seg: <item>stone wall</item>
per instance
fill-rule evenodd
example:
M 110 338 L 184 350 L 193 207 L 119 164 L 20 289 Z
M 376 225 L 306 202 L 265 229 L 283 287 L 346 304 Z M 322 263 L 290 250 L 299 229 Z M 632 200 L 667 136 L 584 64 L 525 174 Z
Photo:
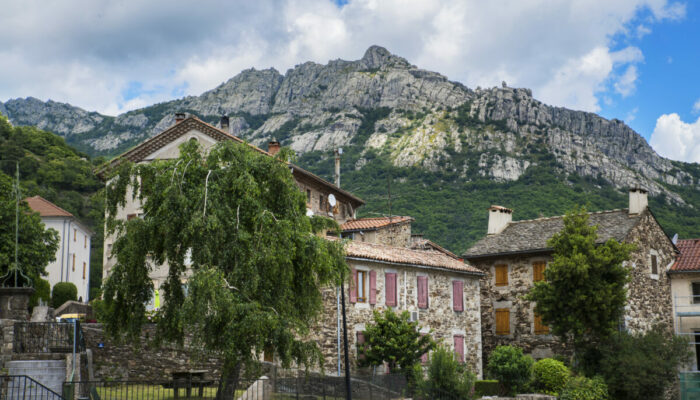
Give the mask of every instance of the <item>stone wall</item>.
M 406 247 L 410 246 L 411 240 L 411 222 L 409 221 L 400 224 L 396 224 L 381 228 L 376 231 L 372 242 L 385 245 L 401 247 Z
M 351 362 L 355 366 L 357 333 L 365 330 L 365 326 L 373 321 L 373 310 L 381 311 L 386 309 L 385 282 L 385 272 L 397 272 L 397 307 L 392 307 L 396 311 L 417 311 L 422 333 L 430 331 L 434 339 L 449 348 L 453 348 L 455 335 L 464 335 L 465 361 L 477 375 L 482 376 L 481 319 L 479 296 L 479 281 L 474 276 L 432 269 L 423 269 L 372 262 L 349 261 L 352 267 L 358 270 L 376 270 L 376 304 L 362 303 L 351 304 L 346 291 L 348 338 Z M 324 313 L 312 331 L 312 338 L 316 340 L 323 352 L 325 360 L 324 368 L 326 372 L 331 373 L 337 370 L 337 303 L 336 290 L 330 288 L 324 291 Z M 417 308 L 417 275 L 428 275 L 429 307 L 425 310 Z M 464 312 L 453 312 L 452 301 L 452 280 L 462 280 L 464 284 Z

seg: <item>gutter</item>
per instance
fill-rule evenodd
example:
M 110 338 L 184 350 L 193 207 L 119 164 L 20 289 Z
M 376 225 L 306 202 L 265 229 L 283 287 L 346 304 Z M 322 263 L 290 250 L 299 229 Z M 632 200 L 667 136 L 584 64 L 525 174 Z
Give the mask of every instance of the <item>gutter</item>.
M 505 256 L 522 255 L 537 255 L 550 253 L 554 250 L 551 248 L 544 248 L 540 249 L 532 249 L 516 251 L 493 253 L 482 254 L 476 255 L 467 255 L 465 252 L 461 257 L 469 261 L 476 260 L 480 260 L 492 258 L 497 258 Z
M 445 272 L 457 273 L 467 275 L 477 276 L 478 277 L 485 276 L 485 273 L 453 269 L 445 267 L 426 266 L 418 264 L 404 263 L 395 262 L 373 259 L 369 258 L 359 257 L 346 256 L 346 259 L 357 261 L 361 261 L 368 262 L 388 264 L 392 265 L 410 267 L 421 269 L 437 270 Z

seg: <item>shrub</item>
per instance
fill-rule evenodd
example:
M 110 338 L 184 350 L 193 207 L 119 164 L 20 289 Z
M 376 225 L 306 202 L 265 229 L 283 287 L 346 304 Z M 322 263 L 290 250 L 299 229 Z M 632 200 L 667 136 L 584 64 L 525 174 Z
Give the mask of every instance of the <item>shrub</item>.
M 524 355 L 521 348 L 510 346 L 499 346 L 490 353 L 487 368 L 490 377 L 497 379 L 503 387 L 503 394 L 513 394 L 526 387 L 531 378 L 532 371 L 533 359 L 529 356 Z
M 51 303 L 53 308 L 58 308 L 67 301 L 71 300 L 76 301 L 77 299 L 77 287 L 73 283 L 69 282 L 60 282 L 54 285 L 51 297 Z
M 582 376 L 571 378 L 562 391 L 559 400 L 608 400 L 608 392 L 607 387 L 602 378 L 598 377 L 591 379 Z
M 30 308 L 34 308 L 35 306 L 39 305 L 39 300 L 42 300 L 44 304 L 48 305 L 51 298 L 51 290 L 50 283 L 46 280 L 39 278 L 34 278 L 33 281 L 35 291 L 30 298 L 29 305 Z
M 476 397 L 491 396 L 497 396 L 500 391 L 500 383 L 496 380 L 479 380 L 475 382 L 475 393 Z
M 448 393 L 462 399 L 472 399 L 475 376 L 465 366 L 456 360 L 452 351 L 441 346 L 432 353 L 427 372 L 427 380 L 423 382 L 419 397 L 428 399 L 445 397 L 441 395 Z
M 536 390 L 552 395 L 558 395 L 566 384 L 570 377 L 570 370 L 561 362 L 550 358 L 546 358 L 536 362 L 533 367 L 533 379 Z

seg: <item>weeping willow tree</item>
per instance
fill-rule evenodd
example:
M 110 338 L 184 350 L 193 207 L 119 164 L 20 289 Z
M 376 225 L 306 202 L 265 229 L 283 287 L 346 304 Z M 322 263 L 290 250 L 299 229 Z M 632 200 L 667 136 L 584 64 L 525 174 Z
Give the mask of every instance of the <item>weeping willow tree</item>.
M 321 286 L 340 282 L 347 268 L 341 243 L 326 240 L 317 234 L 326 229 L 337 229 L 337 224 L 329 218 L 306 216 L 305 198 L 298 188 L 284 159 L 291 154 L 284 150 L 275 158 L 263 155 L 244 145 L 232 142 L 220 143 L 206 153 L 193 141 L 181 146 L 179 159 L 134 165 L 124 164 L 116 171 L 107 188 L 107 231 L 118 235 L 112 249 L 117 262 L 105 284 L 106 330 L 116 336 L 137 336 L 145 319 L 145 305 L 154 290 L 149 274 L 157 265 L 168 265 L 167 281 L 160 288 L 164 302 L 157 324 L 157 340 L 183 343 L 185 335 L 192 335 L 192 346 L 208 355 L 216 355 L 223 360 L 221 381 L 216 398 L 231 399 L 242 370 L 254 366 L 263 351 L 273 351 L 285 366 L 292 362 L 308 366 L 321 359 L 319 350 L 313 342 L 304 340 L 314 319 L 322 309 Z M 117 209 L 125 205 L 128 195 L 142 203 L 143 217 L 126 221 L 117 218 Z M 187 281 L 187 294 L 181 284 Z

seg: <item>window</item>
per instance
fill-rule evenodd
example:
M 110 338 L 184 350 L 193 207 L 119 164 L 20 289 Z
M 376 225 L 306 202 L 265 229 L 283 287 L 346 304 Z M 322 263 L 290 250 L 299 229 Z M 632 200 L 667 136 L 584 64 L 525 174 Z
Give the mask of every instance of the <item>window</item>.
M 464 363 L 464 336 L 462 335 L 454 335 L 454 349 L 457 360 L 461 363 Z
M 546 262 L 543 261 L 533 262 L 533 281 L 536 282 L 545 280 L 544 273 L 546 266 Z
M 386 301 L 386 305 L 394 308 L 397 304 L 397 295 L 396 297 L 397 292 L 396 288 L 397 288 L 397 273 L 386 273 L 385 276 Z
M 82 278 L 83 280 L 86 279 L 86 262 L 83 262 L 83 269 Z
M 325 211 L 325 196 L 321 194 L 320 196 L 319 194 L 319 210 L 321 211 Z
M 365 359 L 364 348 L 365 339 L 364 332 L 360 331 L 356 332 L 356 348 L 358 356 L 358 359 Z
M 695 304 L 699 304 L 700 302 L 700 282 L 693 282 L 691 286 L 692 286 L 692 303 Z
M 306 190 L 307 202 L 309 204 L 311 204 L 311 190 L 309 189 Z
M 367 301 L 366 294 L 365 280 L 366 276 L 366 271 L 357 271 L 357 302 L 361 303 L 365 303 Z
M 429 305 L 428 284 L 428 276 L 417 276 L 417 282 L 418 308 L 427 309 Z
M 77 254 L 73 253 L 72 258 L 72 272 L 76 271 L 75 270 L 75 261 L 76 255 Z
M 507 286 L 508 284 L 508 266 L 504 264 L 500 264 L 495 266 L 495 285 L 498 286 Z
M 653 254 L 651 256 L 651 274 L 658 275 L 658 274 L 657 255 Z
M 264 361 L 272 363 L 274 360 L 274 351 L 272 346 L 268 345 L 267 344 L 264 348 Z
M 463 292 L 463 281 L 456 280 L 452 282 L 453 284 L 453 310 L 459 312 L 464 311 Z
M 84 248 L 87 248 L 87 235 L 84 235 Z
M 500 309 L 496 309 L 496 335 L 510 335 L 510 313 L 509 309 L 502 308 Z
M 546 325 L 542 323 L 541 316 L 535 313 L 534 316 L 534 328 L 535 334 L 542 335 L 549 334 L 549 327 Z

